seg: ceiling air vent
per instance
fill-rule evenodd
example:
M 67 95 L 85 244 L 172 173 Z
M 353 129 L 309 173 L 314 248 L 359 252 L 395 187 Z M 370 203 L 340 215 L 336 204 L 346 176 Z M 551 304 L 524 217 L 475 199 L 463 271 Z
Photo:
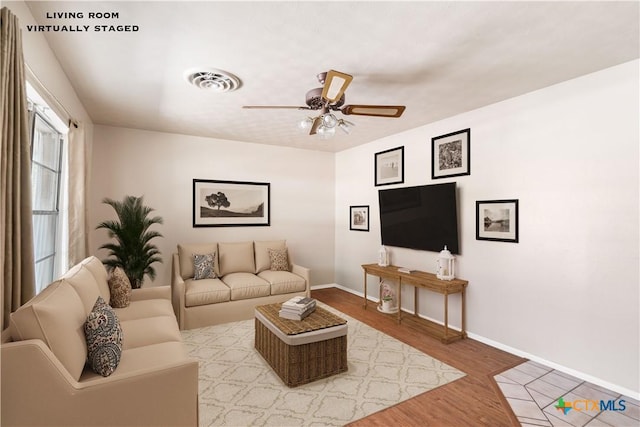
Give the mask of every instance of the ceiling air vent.
M 198 68 L 185 71 L 185 79 L 191 84 L 200 89 L 218 92 L 228 92 L 233 91 L 239 88 L 241 84 L 240 80 L 232 74 L 225 71 L 212 68 Z

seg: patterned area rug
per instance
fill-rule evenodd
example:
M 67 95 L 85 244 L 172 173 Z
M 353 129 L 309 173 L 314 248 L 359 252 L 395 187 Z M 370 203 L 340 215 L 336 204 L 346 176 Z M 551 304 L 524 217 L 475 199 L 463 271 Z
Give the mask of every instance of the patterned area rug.
M 200 426 L 293 426 L 332 425 L 341 426 L 463 377 L 464 373 L 445 364 L 326 305 L 321 306 L 348 320 L 348 372 L 293 388 L 286 387 L 254 348 L 254 320 L 249 320 L 185 331 L 182 334 L 190 355 L 199 361 L 199 404 Z

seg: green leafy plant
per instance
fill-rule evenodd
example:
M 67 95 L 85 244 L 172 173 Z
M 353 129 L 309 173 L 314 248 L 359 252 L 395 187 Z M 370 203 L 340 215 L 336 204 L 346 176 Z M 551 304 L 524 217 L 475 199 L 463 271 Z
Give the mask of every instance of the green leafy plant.
M 143 204 L 143 197 L 125 196 L 124 201 L 117 201 L 106 197 L 102 202 L 111 206 L 116 212 L 118 220 L 110 220 L 101 222 L 95 229 L 106 229 L 110 238 L 115 238 L 117 242 L 112 242 L 102 245 L 99 249 L 108 249 L 110 258 L 106 259 L 102 262 L 111 269 L 121 267 L 130 280 L 132 288 L 138 288 L 142 285 L 145 273 L 153 280 L 157 274 L 151 264 L 158 262 L 163 263 L 158 248 L 149 242 L 154 238 L 163 236 L 158 232 L 148 229 L 155 224 L 162 224 L 164 220 L 160 216 L 148 217 L 153 210 Z

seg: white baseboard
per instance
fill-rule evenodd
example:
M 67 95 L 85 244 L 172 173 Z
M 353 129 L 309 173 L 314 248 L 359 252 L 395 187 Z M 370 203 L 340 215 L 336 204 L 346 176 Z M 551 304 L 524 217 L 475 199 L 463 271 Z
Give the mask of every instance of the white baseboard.
M 632 398 L 636 400 L 640 400 L 640 393 L 620 386 L 582 372 L 566 367 L 529 353 L 509 346 L 490 339 L 467 331 L 468 337 L 475 340 L 504 351 L 530 360 L 541 364 L 570 375 L 582 380 L 598 385 L 621 394 Z M 324 289 L 334 287 L 358 296 L 362 298 L 364 293 L 336 284 L 327 284 L 325 285 L 318 285 L 311 287 L 312 290 L 317 289 Z M 418 314 L 419 317 L 442 325 L 443 322 Z M 378 302 L 378 299 L 368 296 L 368 301 Z M 414 314 L 414 312 L 402 309 L 405 313 Z M 450 326 L 450 328 L 459 331 L 460 329 Z
M 507 352 L 530 360 L 560 371 L 584 381 L 592 383 L 636 400 L 640 400 L 640 393 L 609 382 L 593 376 L 556 363 L 527 352 L 506 345 L 479 335 L 468 332 L 468 337 L 480 342 Z

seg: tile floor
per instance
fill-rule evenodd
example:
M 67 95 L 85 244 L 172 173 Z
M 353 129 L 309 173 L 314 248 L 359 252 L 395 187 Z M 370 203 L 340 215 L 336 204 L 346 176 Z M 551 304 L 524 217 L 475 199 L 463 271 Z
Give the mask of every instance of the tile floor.
M 528 361 L 494 377 L 494 378 L 522 426 L 551 426 L 626 427 L 640 427 L 640 403 L 636 400 L 579 379 L 532 361 Z M 602 400 L 605 406 L 601 409 L 600 404 Z

